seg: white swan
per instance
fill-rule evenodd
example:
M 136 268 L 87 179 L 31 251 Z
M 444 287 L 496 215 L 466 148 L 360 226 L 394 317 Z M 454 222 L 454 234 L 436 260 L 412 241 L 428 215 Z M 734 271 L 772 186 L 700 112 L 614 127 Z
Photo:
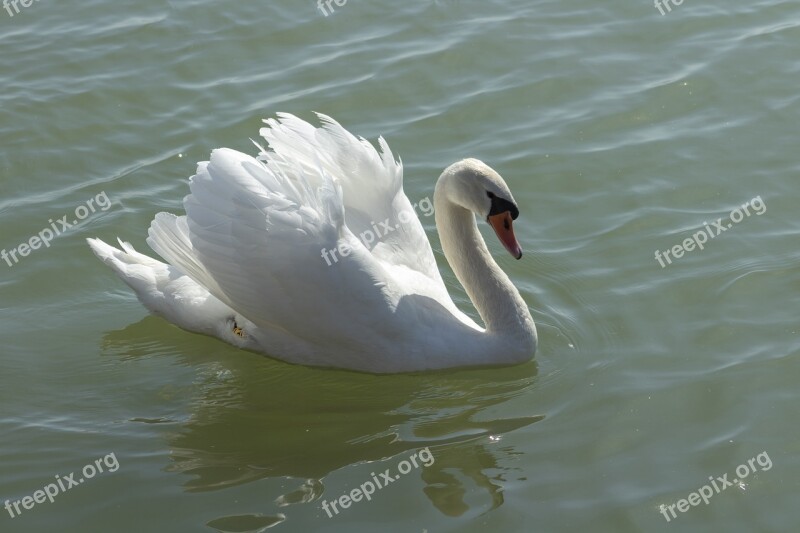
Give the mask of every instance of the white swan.
M 379 152 L 365 139 L 355 137 L 330 118 L 320 114 L 320 129 L 290 114 L 280 114 L 260 131 L 270 146 L 257 159 L 230 149 L 213 150 L 209 162 L 201 162 L 190 183 L 191 193 L 184 199 L 185 217 L 160 212 L 150 226 L 147 242 L 167 263 L 144 256 L 122 241 L 120 250 L 97 239 L 87 239 L 93 251 L 135 291 L 140 301 L 150 310 L 186 330 L 211 335 L 242 348 L 258 351 L 293 363 L 351 369 L 378 373 L 417 371 L 461 366 L 513 364 L 530 360 L 536 351 L 537 333 L 527 306 L 505 273 L 494 262 L 478 230 L 474 214 L 487 219 L 506 248 L 517 260 L 523 254 L 511 228 L 519 210 L 505 182 L 493 169 L 473 158 L 453 164 L 441 174 L 434 192 L 435 220 L 445 255 L 486 325 L 484 329 L 458 309 L 448 294 L 421 223 L 402 188 L 402 169 L 382 137 Z M 357 236 L 374 229 L 383 230 L 371 250 Z M 326 252 L 338 251 L 333 262 Z

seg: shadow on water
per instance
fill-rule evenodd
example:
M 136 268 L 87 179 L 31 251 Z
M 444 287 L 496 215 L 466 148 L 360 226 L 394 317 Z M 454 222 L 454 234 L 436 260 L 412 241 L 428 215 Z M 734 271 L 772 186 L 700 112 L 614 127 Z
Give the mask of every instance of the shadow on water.
M 503 494 L 496 474 L 515 452 L 507 446 L 486 446 L 502 439 L 502 435 L 544 419 L 543 414 L 506 419 L 496 416 L 502 404 L 524 393 L 536 381 L 537 369 L 535 362 L 514 367 L 381 376 L 344 371 L 307 368 L 240 351 L 203 336 L 187 334 L 152 316 L 104 337 L 104 355 L 130 360 L 150 356 L 176 355 L 182 364 L 198 370 L 190 416 L 168 439 L 172 463 L 167 470 L 191 476 L 184 486 L 187 491 L 214 491 L 267 478 L 296 478 L 308 480 L 297 490 L 276 498 L 278 507 L 318 500 L 323 491 L 323 478 L 340 469 L 399 456 L 396 462 L 428 446 L 436 461 L 420 473 L 426 486 L 423 490 L 435 507 L 448 516 L 460 516 L 470 508 L 463 499 L 468 489 L 462 482 L 468 478 L 486 492 L 485 511 L 503 505 Z

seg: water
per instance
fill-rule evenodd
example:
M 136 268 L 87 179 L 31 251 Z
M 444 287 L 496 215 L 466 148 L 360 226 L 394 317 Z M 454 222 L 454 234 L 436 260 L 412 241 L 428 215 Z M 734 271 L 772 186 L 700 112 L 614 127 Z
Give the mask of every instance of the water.
M 139 2 L 134 6 L 90 1 L 80 4 L 35 2 L 12 17 L 0 10 L 0 247 L 10 251 L 67 215 L 77 223 L 50 244 L 0 266 L 0 435 L 0 505 L 22 499 L 98 460 L 104 471 L 13 518 L 0 507 L 1 531 L 303 531 L 608 531 L 791 531 L 800 520 L 795 500 L 800 430 L 796 428 L 800 285 L 796 139 L 800 37 L 800 8 L 794 1 L 770 0 L 721 4 L 687 0 L 663 16 L 651 2 L 472 1 L 401 2 L 349 0 L 326 18 L 313 2 Z M 530 304 L 541 341 L 536 361 L 518 367 L 383 377 L 293 366 L 176 329 L 146 312 L 122 283 L 89 253 L 84 237 L 125 238 L 144 251 L 146 229 L 156 211 L 178 212 L 195 164 L 219 145 L 248 151 L 262 119 L 279 111 L 330 114 L 355 133 L 373 139 L 382 133 L 406 165 L 405 190 L 414 201 L 431 195 L 438 172 L 458 158 L 478 156 L 502 172 L 521 207 L 516 232 L 527 255 L 517 263 L 491 238 L 491 249 Z M 434 459 L 329 518 L 322 507 L 427 448 Z M 673 252 L 684 240 L 757 197 L 765 204 L 698 249 Z M 724 474 L 739 482 L 682 513 L 678 502 Z M 458 303 L 475 314 L 440 254 L 440 266 Z M 739 481 L 735 468 L 757 457 L 747 475 Z M 432 219 L 424 220 L 435 248 L 439 246 Z M 670 522 L 658 511 L 662 504 L 677 510 Z M 662 269 L 655 251 L 672 252 Z

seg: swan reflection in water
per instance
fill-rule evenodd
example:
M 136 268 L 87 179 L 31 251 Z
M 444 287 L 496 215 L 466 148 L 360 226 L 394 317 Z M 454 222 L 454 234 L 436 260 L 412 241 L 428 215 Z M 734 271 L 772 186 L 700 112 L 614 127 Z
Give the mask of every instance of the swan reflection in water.
M 503 505 L 502 483 L 510 473 L 515 449 L 499 442 L 503 435 L 545 418 L 541 415 L 497 419 L 495 413 L 530 388 L 536 379 L 537 368 L 535 362 L 515 367 L 384 376 L 302 367 L 242 353 L 217 342 L 181 332 L 152 316 L 121 330 L 106 334 L 103 353 L 126 360 L 170 355 L 198 373 L 193 384 L 159 386 L 160 401 L 183 397 L 191 410 L 185 421 L 154 417 L 176 429 L 167 433 L 171 462 L 166 470 L 190 476 L 183 486 L 188 491 L 216 491 L 269 478 L 298 480 L 290 492 L 274 495 L 273 512 L 280 513 L 287 505 L 309 503 L 319 507 L 326 476 L 341 469 L 376 462 L 366 467 L 367 472 L 395 471 L 399 461 L 428 446 L 435 459 L 431 466 L 412 470 L 407 477 L 422 476 L 424 494 L 443 515 L 460 516 L 475 506 L 474 491 L 470 496 L 471 505 L 464 501 L 470 482 L 483 490 L 481 513 Z M 371 478 L 360 471 L 352 474 L 360 483 Z M 151 412 L 133 422 L 155 421 Z M 339 497 L 336 490 L 327 499 Z

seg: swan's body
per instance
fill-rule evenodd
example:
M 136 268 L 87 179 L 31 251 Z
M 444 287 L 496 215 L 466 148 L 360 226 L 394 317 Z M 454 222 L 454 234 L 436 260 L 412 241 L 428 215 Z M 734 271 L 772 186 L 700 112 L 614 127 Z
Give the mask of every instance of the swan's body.
M 376 372 L 403 372 L 476 365 L 514 364 L 532 359 L 537 345 L 536 329 L 525 302 L 491 257 L 478 230 L 474 213 L 489 219 L 508 250 L 517 257 L 522 256 L 510 226 L 519 211 L 501 176 L 474 158 L 452 165 L 439 177 L 434 196 L 436 220 L 444 252 L 487 327 L 483 329 L 454 305 L 442 280 L 423 227 L 402 188 L 402 171 L 382 137 L 380 154 L 364 139 L 357 139 L 330 118 L 321 116 L 323 127 L 317 128 L 291 115 L 280 115 L 280 120 L 269 120 L 261 132 L 270 145 L 257 159 L 226 148 L 213 151 L 209 162 L 200 163 L 184 202 L 186 217 L 159 213 L 150 227 L 148 243 L 167 263 L 137 253 L 129 244 L 120 242 L 121 250 L 94 238 L 88 241 L 94 252 L 130 286 L 148 309 L 184 329 L 217 337 L 232 344 L 295 363 Z M 358 237 L 376 229 L 380 232 L 369 247 Z

